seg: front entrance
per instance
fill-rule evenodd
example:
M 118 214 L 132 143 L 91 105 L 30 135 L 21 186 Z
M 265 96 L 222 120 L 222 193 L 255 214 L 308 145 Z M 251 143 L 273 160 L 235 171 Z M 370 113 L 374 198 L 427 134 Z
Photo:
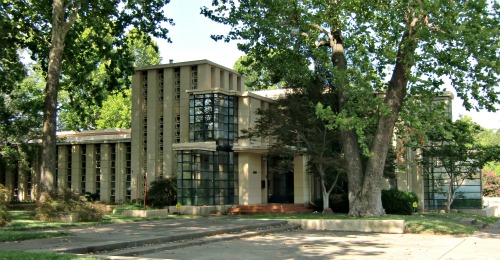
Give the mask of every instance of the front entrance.
M 268 203 L 294 203 L 294 183 L 293 162 L 286 159 L 281 158 L 277 157 L 273 157 L 268 159 L 268 165 L 267 163 L 268 171 L 267 177 L 268 187 Z

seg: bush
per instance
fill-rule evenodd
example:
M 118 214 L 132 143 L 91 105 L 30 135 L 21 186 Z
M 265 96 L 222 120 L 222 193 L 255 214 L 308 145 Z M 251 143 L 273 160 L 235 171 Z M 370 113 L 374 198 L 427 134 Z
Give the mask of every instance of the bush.
M 88 202 L 85 196 L 81 196 L 77 193 L 68 190 L 60 192 L 54 192 L 42 193 L 40 201 L 35 210 L 35 215 L 37 219 L 44 221 L 49 221 L 62 215 L 74 214 L 81 222 L 95 222 L 100 221 L 105 213 L 105 208 L 104 204 Z
M 176 203 L 176 178 L 166 178 L 160 177 L 160 178 L 152 182 L 147 194 L 147 204 L 157 208 L 162 208 L 160 207 L 175 205 Z
M 496 175 L 495 172 L 491 171 L 483 171 L 482 176 L 483 196 L 490 197 L 500 197 L 500 176 Z
M 418 199 L 417 195 L 413 192 L 400 191 L 395 189 L 389 190 L 382 190 L 382 203 L 385 210 L 387 214 L 410 215 L 414 212 L 413 203 L 417 203 Z
M 9 192 L 1 183 L 0 185 L 0 226 L 4 226 L 5 225 L 11 221 L 11 218 L 7 210 L 8 196 Z
M 349 207 L 348 194 L 346 193 L 342 193 L 340 194 L 330 194 L 329 201 L 329 205 L 333 212 L 338 213 L 348 213 L 349 211 Z M 324 199 L 320 198 L 314 201 L 314 210 L 320 212 L 324 211 L 323 210 L 323 200 Z

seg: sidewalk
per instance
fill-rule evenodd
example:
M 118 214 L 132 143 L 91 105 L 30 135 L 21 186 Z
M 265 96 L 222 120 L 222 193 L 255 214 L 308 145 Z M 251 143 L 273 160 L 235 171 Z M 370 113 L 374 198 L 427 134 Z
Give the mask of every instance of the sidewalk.
M 444 236 L 428 234 L 392 234 L 297 230 L 234 240 L 163 251 L 134 257 L 108 257 L 112 259 L 366 259 L 370 258 L 387 259 L 500 259 L 500 221 L 495 224 L 471 236 Z M 106 225 L 68 229 L 74 236 L 16 242 L 8 242 L 0 243 L 0 250 L 79 252 L 78 250 L 86 250 L 99 247 L 103 248 L 126 243 L 131 246 L 140 241 L 168 241 L 172 239 L 189 238 L 223 232 L 244 232 L 241 230 L 284 224 L 282 221 L 255 220 L 219 217 L 211 218 L 181 219 Z

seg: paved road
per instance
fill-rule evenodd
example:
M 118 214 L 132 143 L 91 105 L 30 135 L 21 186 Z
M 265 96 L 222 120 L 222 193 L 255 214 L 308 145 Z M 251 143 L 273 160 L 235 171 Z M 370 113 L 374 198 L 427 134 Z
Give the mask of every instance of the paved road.
M 136 257 L 109 257 L 113 259 L 293 259 L 425 259 L 479 259 L 483 260 L 492 259 L 500 259 L 500 221 L 494 225 L 471 236 L 444 236 L 428 234 L 395 234 L 359 233 L 324 231 L 309 231 L 305 230 L 282 232 L 236 240 L 220 242 L 157 252 Z M 169 220 L 107 225 L 70 229 L 74 236 L 59 238 L 43 239 L 19 242 L 10 242 L 0 243 L 0 260 L 2 250 L 56 251 L 67 248 L 96 246 L 106 244 L 132 242 L 142 239 L 171 237 L 180 235 L 187 236 L 225 229 L 243 228 L 258 225 L 262 225 L 262 221 L 231 218 L 197 218 L 199 219 Z
M 164 259 L 296 259 L 422 259 L 428 260 L 437 259 L 479 259 L 483 260 L 492 259 L 500 259 L 500 224 L 494 229 L 489 229 L 469 237 L 432 235 L 412 234 L 385 234 L 363 233 L 346 233 L 327 231 L 295 231 L 209 244 L 182 249 L 171 250 L 142 256 L 147 258 Z

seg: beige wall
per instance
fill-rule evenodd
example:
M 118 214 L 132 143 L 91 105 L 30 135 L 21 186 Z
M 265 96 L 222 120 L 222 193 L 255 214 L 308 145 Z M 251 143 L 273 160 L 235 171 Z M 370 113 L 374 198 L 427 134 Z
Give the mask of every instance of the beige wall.
M 239 193 L 239 203 L 245 205 L 266 203 L 268 200 L 263 200 L 262 196 L 261 185 L 261 181 L 264 180 L 262 174 L 262 160 L 260 154 L 242 153 L 238 155 Z

